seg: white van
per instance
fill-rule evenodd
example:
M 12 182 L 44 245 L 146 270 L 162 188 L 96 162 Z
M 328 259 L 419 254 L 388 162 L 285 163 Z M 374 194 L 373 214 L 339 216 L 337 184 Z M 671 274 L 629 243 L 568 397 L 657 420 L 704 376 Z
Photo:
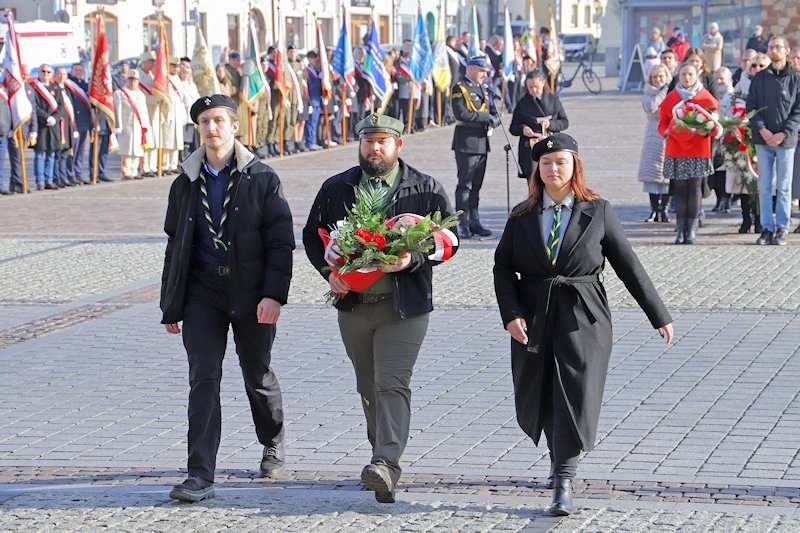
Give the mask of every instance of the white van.
M 79 51 L 80 39 L 74 33 L 73 27 L 69 24 L 65 23 L 38 21 L 19 23 L 14 24 L 17 35 L 19 46 L 21 62 L 31 68 L 34 73 L 42 63 L 47 63 L 53 66 L 69 66 L 80 61 Z M 8 25 L 3 22 L 0 26 L 0 51 L 3 48 Z

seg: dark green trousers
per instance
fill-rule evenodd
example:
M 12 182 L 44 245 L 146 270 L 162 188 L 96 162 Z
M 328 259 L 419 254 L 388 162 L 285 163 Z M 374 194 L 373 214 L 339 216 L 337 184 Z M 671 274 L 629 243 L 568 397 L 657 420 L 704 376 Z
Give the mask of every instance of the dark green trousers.
M 343 342 L 356 374 L 357 389 L 360 394 L 367 423 L 368 438 L 373 448 L 372 464 L 383 464 L 389 468 L 396 483 L 401 473 L 400 460 L 408 439 L 410 421 L 411 379 L 414 366 L 427 330 L 429 313 L 401 320 L 394 308 L 393 299 L 374 304 L 356 303 L 352 312 L 338 312 L 338 319 Z

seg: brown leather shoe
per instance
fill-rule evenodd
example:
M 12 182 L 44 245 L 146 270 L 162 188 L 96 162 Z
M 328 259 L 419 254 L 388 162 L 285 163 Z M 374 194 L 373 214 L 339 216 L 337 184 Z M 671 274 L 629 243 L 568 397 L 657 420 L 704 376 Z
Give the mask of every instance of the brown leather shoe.
M 48 184 L 44 185 L 44 189 L 51 190 L 57 190 L 58 188 L 58 186 L 53 183 L 46 183 Z
M 361 474 L 361 480 L 363 485 L 369 490 L 374 491 L 376 500 L 380 503 L 395 503 L 395 485 L 389 472 L 387 466 L 371 464 L 364 467 Z

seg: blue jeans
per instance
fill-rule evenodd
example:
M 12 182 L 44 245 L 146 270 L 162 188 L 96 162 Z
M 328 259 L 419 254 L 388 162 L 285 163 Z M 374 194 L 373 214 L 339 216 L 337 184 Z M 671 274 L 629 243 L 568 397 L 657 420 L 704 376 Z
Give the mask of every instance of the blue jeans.
M 55 159 L 55 151 L 34 150 L 34 171 L 35 179 L 37 184 L 49 184 L 53 183 L 53 178 Z M 24 158 L 24 152 L 22 155 Z
M 5 190 L 4 184 L 5 182 L 4 170 L 5 162 L 5 157 L 7 150 L 8 138 L 4 135 L 0 135 L 0 190 Z M 10 179 L 9 178 L 9 190 L 13 187 Z
M 89 131 L 79 131 L 79 136 L 77 140 L 74 140 L 73 147 L 73 155 L 67 162 L 67 173 L 70 178 L 76 177 L 80 179 L 87 177 L 84 169 L 85 153 L 86 142 L 88 137 Z
M 54 176 L 56 183 L 67 184 L 70 178 L 68 171 L 68 164 L 72 157 L 69 153 L 69 149 L 55 151 L 55 167 Z
M 772 147 L 758 144 L 756 147 L 759 176 L 758 180 L 759 192 L 760 219 L 762 228 L 773 232 L 779 229 L 789 229 L 791 210 L 791 195 L 795 148 Z M 772 190 L 773 180 L 776 184 L 777 200 L 773 217 Z
M 317 131 L 319 123 L 320 113 L 320 105 L 313 105 L 313 109 L 304 127 L 304 138 L 306 147 L 310 147 L 313 145 L 318 145 L 317 138 Z

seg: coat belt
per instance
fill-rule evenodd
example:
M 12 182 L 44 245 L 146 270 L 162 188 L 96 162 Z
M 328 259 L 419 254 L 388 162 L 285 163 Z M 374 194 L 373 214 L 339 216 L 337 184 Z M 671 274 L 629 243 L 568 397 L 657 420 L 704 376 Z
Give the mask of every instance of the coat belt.
M 527 351 L 534 354 L 542 354 L 546 333 L 553 326 L 552 322 L 556 307 L 553 293 L 563 287 L 571 289 L 577 294 L 585 313 L 591 324 L 595 323 L 597 319 L 590 309 L 581 292 L 577 290 L 575 284 L 603 283 L 603 273 L 589 275 L 568 277 L 561 275 L 545 278 L 522 277 L 521 282 L 547 283 L 547 298 L 538 298 L 534 313 L 534 319 L 529 336 Z

